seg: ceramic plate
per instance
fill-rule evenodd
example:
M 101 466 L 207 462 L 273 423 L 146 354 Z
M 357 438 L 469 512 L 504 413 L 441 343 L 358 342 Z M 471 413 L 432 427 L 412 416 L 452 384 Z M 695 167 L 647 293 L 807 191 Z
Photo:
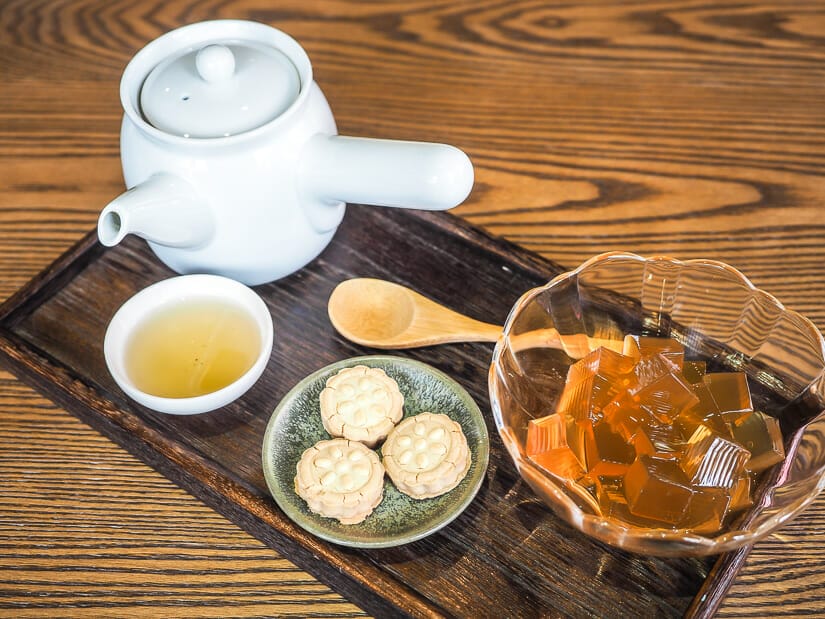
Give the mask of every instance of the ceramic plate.
M 487 429 L 479 409 L 468 393 L 457 383 L 440 371 L 420 362 L 393 356 L 367 356 L 348 359 L 328 366 L 310 375 L 294 387 L 277 406 L 270 420 L 264 437 L 262 453 L 264 474 L 270 491 L 279 506 L 295 523 L 316 536 L 341 545 L 366 548 L 390 547 L 411 542 L 435 532 L 455 519 L 471 502 L 483 481 L 488 462 L 489 444 Z M 293 489 L 296 466 L 303 452 L 318 441 L 330 438 L 321 422 L 319 396 L 327 379 L 342 369 L 358 365 L 365 365 L 382 369 L 397 382 L 405 399 L 404 418 L 426 411 L 446 414 L 460 424 L 468 442 L 472 458 L 471 466 L 466 476 L 456 488 L 438 497 L 418 501 L 398 491 L 386 476 L 384 483 L 384 498 L 372 514 L 359 524 L 342 526 L 337 520 L 313 514 Z

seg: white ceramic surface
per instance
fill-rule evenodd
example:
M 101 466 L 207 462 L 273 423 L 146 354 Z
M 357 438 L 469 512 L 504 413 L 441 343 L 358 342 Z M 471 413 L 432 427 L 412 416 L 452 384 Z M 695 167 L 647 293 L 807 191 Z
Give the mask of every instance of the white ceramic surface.
M 298 96 L 301 84 L 297 70 L 287 56 L 273 47 L 260 45 L 211 44 L 194 51 L 186 50 L 182 55 L 172 56 L 153 69 L 141 88 L 140 101 L 143 114 L 152 125 L 168 133 L 194 138 L 215 138 L 238 134 L 265 124 L 282 114 Z
M 234 280 L 214 275 L 197 274 L 175 277 L 158 282 L 144 289 L 132 297 L 118 309 L 109 324 L 104 338 L 104 356 L 109 371 L 117 384 L 129 397 L 148 408 L 161 412 L 181 415 L 203 413 L 225 406 L 245 393 L 260 377 L 269 360 L 273 343 L 273 325 L 270 313 L 264 302 L 254 291 Z M 260 333 L 260 349 L 256 360 L 250 369 L 237 380 L 224 388 L 201 396 L 185 398 L 172 398 L 155 396 L 138 389 L 130 379 L 125 368 L 125 355 L 130 336 L 142 320 L 159 309 L 192 300 L 204 298 L 221 300 L 241 308 L 254 318 Z
M 327 246 L 344 214 L 346 202 L 438 210 L 451 208 L 465 200 L 473 185 L 473 167 L 468 157 L 456 147 L 440 144 L 340 137 L 327 101 L 313 79 L 309 58 L 297 42 L 283 32 L 262 24 L 237 20 L 219 20 L 189 25 L 161 36 L 138 52 L 125 70 L 121 84 L 121 101 L 125 111 L 121 134 L 121 155 L 126 184 L 131 190 L 108 205 L 101 214 L 97 231 L 103 245 L 114 245 L 130 232 L 146 238 L 159 258 L 178 273 L 207 272 L 221 274 L 254 286 L 277 279 L 303 267 Z M 291 100 L 283 111 L 269 120 L 266 112 L 252 122 L 220 120 L 227 113 L 222 105 L 204 107 L 215 112 L 214 124 L 225 133 L 235 125 L 244 131 L 221 137 L 189 138 L 159 129 L 146 121 L 140 105 L 142 86 L 157 68 L 175 58 L 188 57 L 189 83 L 198 83 L 198 97 L 221 99 L 225 86 L 241 74 L 227 78 L 231 63 L 217 51 L 211 67 L 198 77 L 198 57 L 198 51 L 213 45 L 274 48 L 294 66 L 301 85 L 296 97 L 288 93 L 272 110 Z M 186 244 L 180 244 L 181 226 L 213 231 L 208 235 L 198 234 Z M 157 175 L 176 186 L 175 193 L 158 193 Z M 227 99 L 243 114 L 244 96 Z M 184 115 L 171 114 L 173 123 L 186 122 Z M 198 115 L 197 126 L 210 121 Z

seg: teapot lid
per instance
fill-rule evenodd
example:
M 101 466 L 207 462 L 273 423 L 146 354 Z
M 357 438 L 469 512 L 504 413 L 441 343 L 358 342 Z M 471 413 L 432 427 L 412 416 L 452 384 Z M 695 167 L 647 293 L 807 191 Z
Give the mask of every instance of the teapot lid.
M 181 55 L 170 57 L 159 64 L 150 72 L 141 89 L 140 104 L 144 117 L 155 127 L 165 132 L 191 138 L 214 138 L 230 136 L 254 129 L 276 118 L 286 110 L 298 96 L 301 86 L 298 71 L 286 55 L 273 47 L 249 43 L 231 43 L 211 44 L 196 50 L 189 49 Z

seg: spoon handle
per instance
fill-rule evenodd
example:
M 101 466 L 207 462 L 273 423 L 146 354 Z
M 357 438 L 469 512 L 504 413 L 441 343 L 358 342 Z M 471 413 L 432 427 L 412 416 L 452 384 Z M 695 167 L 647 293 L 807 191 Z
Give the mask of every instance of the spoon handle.
M 502 326 L 479 321 L 464 315 L 443 310 L 439 315 L 419 315 L 414 325 L 410 327 L 404 335 L 404 341 L 389 341 L 386 346 L 372 346 L 391 348 L 407 348 L 449 343 L 470 342 L 496 342 L 502 333 Z

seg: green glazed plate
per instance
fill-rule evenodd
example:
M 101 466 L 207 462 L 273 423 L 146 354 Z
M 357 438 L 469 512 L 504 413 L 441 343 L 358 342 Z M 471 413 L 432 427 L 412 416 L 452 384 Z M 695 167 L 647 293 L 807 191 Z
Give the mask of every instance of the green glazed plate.
M 346 546 L 365 548 L 391 547 L 420 539 L 447 525 L 467 507 L 476 495 L 485 476 L 489 455 L 489 440 L 486 426 L 478 406 L 460 385 L 443 373 L 423 363 L 399 357 L 387 356 L 363 356 L 344 360 L 325 367 L 302 380 L 280 402 L 269 421 L 263 442 L 262 457 L 265 478 L 273 498 L 286 515 L 302 528 L 323 539 Z M 387 476 L 384 481 L 384 498 L 375 510 L 361 523 L 349 525 L 312 513 L 294 490 L 296 466 L 303 452 L 318 441 L 331 438 L 323 427 L 320 415 L 319 395 L 328 379 L 342 369 L 362 364 L 382 369 L 397 382 L 404 397 L 404 418 L 426 411 L 446 414 L 460 424 L 467 439 L 472 459 L 468 473 L 456 488 L 440 496 L 429 499 L 416 500 L 398 491 Z

